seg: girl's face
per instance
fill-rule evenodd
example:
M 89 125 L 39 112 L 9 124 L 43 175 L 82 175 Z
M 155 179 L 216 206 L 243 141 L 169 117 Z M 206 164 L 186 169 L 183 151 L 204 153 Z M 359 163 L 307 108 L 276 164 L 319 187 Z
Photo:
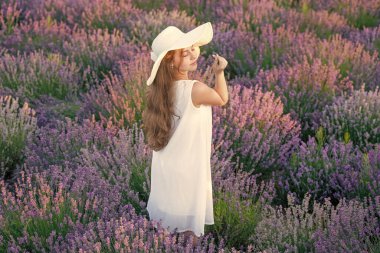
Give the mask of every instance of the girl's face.
M 191 71 L 195 71 L 197 67 L 197 61 L 200 54 L 200 50 L 199 46 L 191 46 L 184 49 L 181 56 L 181 50 L 176 50 L 174 56 L 174 64 L 177 68 L 178 66 L 179 71 L 184 72 Z M 182 57 L 182 63 L 180 63 L 181 59 Z

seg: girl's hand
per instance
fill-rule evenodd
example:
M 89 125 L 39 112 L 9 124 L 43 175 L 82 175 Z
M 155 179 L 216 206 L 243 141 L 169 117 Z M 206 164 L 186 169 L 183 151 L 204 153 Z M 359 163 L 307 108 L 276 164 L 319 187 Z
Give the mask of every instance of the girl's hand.
M 214 62 L 212 66 L 212 70 L 215 74 L 218 73 L 222 72 L 226 67 L 228 64 L 227 60 L 226 59 L 222 57 L 217 54 L 213 54 L 212 56 L 214 57 Z

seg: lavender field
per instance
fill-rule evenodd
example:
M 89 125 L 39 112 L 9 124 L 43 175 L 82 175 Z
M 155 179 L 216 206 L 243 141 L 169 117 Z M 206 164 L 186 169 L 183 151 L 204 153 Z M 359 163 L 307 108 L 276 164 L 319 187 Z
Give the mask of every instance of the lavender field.
M 0 0 L 0 252 L 380 252 L 380 0 L 375 0 L 158 0 Z M 211 162 L 215 225 L 205 225 L 205 233 L 195 246 L 175 232 L 170 232 L 158 222 L 150 220 L 146 207 L 150 189 L 150 169 L 152 154 L 144 137 L 142 116 L 145 106 L 146 83 L 153 63 L 150 57 L 150 45 L 157 34 L 171 24 L 186 32 L 205 22 L 212 22 L 214 39 L 202 48 L 197 71 L 189 73 L 191 77 L 211 84 L 214 80 L 209 71 L 214 51 L 227 59 L 226 77 L 229 91 L 229 101 L 224 107 L 212 107 L 213 123 Z

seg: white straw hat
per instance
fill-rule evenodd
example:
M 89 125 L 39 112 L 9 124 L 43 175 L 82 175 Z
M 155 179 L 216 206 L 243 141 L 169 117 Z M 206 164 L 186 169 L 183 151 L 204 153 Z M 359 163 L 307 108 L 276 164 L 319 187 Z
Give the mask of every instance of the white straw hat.
M 148 78 L 147 83 L 148 87 L 152 83 L 156 75 L 159 66 L 163 58 L 168 51 L 177 49 L 184 48 L 194 45 L 195 46 L 201 46 L 207 44 L 212 40 L 213 35 L 213 31 L 210 21 L 201 25 L 186 33 L 182 32 L 181 30 L 174 26 L 169 26 L 160 33 L 157 36 L 153 41 L 152 44 L 151 58 L 154 62 L 150 77 Z

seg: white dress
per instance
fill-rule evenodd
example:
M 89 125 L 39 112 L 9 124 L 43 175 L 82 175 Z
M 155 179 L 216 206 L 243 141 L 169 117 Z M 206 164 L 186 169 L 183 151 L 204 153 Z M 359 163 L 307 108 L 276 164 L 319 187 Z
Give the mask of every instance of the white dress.
M 167 145 L 161 150 L 157 152 L 153 151 L 151 170 L 151 187 L 150 194 L 147 205 L 147 209 L 149 213 L 150 220 L 161 221 L 164 227 L 168 228 L 172 233 L 176 227 L 178 232 L 182 232 L 188 230 L 192 230 L 196 236 L 204 235 L 204 224 L 213 225 L 214 223 L 211 172 L 211 164 L 212 112 L 211 106 L 205 105 L 201 105 L 197 108 L 193 103 L 191 97 L 192 86 L 196 80 L 179 80 L 175 82 L 176 88 L 175 110 L 180 119 L 173 115 L 173 134 Z

